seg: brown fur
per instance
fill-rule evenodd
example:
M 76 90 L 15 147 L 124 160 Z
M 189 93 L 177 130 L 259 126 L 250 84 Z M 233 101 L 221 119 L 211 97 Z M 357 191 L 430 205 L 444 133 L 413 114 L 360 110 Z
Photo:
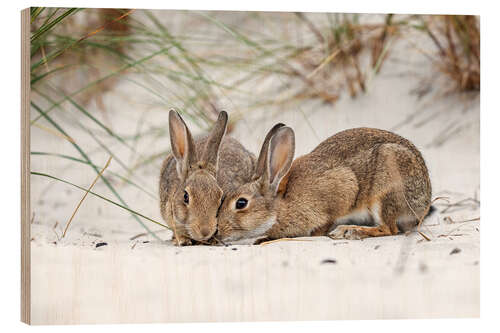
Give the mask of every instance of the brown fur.
M 413 211 L 420 217 L 424 215 L 431 199 L 431 185 L 426 165 L 422 156 L 414 145 L 400 136 L 384 130 L 365 128 L 357 128 L 340 132 L 324 141 L 308 154 L 296 159 L 290 167 L 283 159 L 283 151 L 293 157 L 293 145 L 282 144 L 281 148 L 266 154 L 270 159 L 278 162 L 283 169 L 288 172 L 281 181 L 278 188 L 274 191 L 265 177 L 254 177 L 254 180 L 228 193 L 220 211 L 218 222 L 218 236 L 223 240 L 233 240 L 249 237 L 265 236 L 269 239 L 288 237 L 327 235 L 330 231 L 334 238 L 358 239 L 368 237 L 398 234 L 398 221 L 401 219 L 417 221 Z M 366 210 L 371 216 L 371 226 L 348 225 L 339 225 L 349 214 Z M 270 141 L 286 142 L 281 137 L 293 138 L 293 130 L 283 127 Z M 239 210 L 235 209 L 234 203 L 241 197 L 248 199 L 247 208 Z M 273 216 L 277 222 L 268 229 L 264 227 Z
M 217 228 L 216 214 L 223 197 L 223 193 L 233 188 L 250 181 L 255 167 L 255 156 L 249 152 L 236 140 L 228 137 L 224 137 L 227 121 L 227 114 L 222 112 L 212 132 L 208 136 L 192 140 L 192 148 L 188 142 L 191 136 L 180 116 L 171 113 L 171 140 L 173 153 L 167 156 L 162 165 L 159 188 L 161 214 L 163 218 L 174 232 L 173 240 L 178 240 L 178 245 L 188 245 L 194 241 L 204 241 L 212 237 Z M 189 193 L 189 204 L 184 203 L 184 190 Z M 190 154 L 184 166 L 183 154 Z

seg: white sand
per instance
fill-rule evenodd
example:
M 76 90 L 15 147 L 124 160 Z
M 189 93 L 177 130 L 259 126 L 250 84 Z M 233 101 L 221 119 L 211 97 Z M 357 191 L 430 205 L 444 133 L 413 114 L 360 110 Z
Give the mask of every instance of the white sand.
M 431 216 L 422 230 L 431 240 L 427 241 L 417 234 L 368 239 L 361 241 L 333 241 L 325 237 L 310 238 L 305 241 L 282 242 L 261 246 L 240 245 L 225 247 L 200 246 L 179 248 L 156 241 L 148 235 L 129 240 L 144 231 L 126 211 L 89 195 L 78 212 L 65 239 L 59 239 L 64 226 L 82 195 L 82 191 L 32 175 L 32 209 L 35 215 L 32 231 L 32 322 L 37 324 L 193 321 L 408 318 L 479 317 L 479 221 L 457 222 L 479 217 L 479 207 L 470 200 L 464 206 Z M 419 99 L 410 92 L 419 86 L 420 79 L 433 73 L 427 61 L 402 41 L 397 43 L 381 73 L 370 81 L 368 92 L 353 100 L 346 96 L 333 106 L 316 101 L 305 101 L 284 107 L 278 106 L 261 109 L 237 124 L 233 135 L 255 152 L 268 129 L 279 120 L 295 128 L 297 144 L 297 156 L 307 152 L 328 136 L 345 128 L 367 126 L 393 130 L 411 140 L 421 149 L 429 167 L 435 196 L 446 195 L 452 204 L 468 198 L 479 198 L 479 98 L 471 100 L 456 96 L 441 98 L 426 97 Z M 120 134 L 135 134 L 137 121 L 148 109 L 142 131 L 152 125 L 167 128 L 167 111 L 164 105 L 151 105 L 153 97 L 126 81 L 120 81 L 113 91 L 103 97 L 113 129 Z M 32 170 L 53 174 L 85 187 L 95 178 L 95 173 L 86 166 L 52 157 L 32 156 Z M 112 182 L 132 208 L 157 220 L 161 220 L 157 200 L 118 180 Z M 70 144 L 35 127 L 32 131 L 32 151 L 52 151 L 79 157 Z M 139 170 L 133 180 L 156 195 L 161 158 Z M 158 138 L 152 136 L 137 142 L 137 151 L 149 155 L 169 148 L 168 135 Z M 137 162 L 126 148 L 115 143 L 112 149 L 126 165 L 133 165 Z M 237 96 L 228 96 L 221 106 L 231 112 L 243 109 Z M 90 138 L 69 123 L 66 129 L 78 143 L 88 143 Z M 272 78 L 254 88 L 256 100 L 277 84 Z M 103 166 L 108 157 L 105 152 L 96 151 L 90 156 L 97 165 Z M 94 190 L 112 199 L 112 193 L 99 181 Z M 116 160 L 108 169 L 125 175 Z M 70 120 L 64 112 L 54 111 L 56 118 Z M 170 239 L 170 233 L 163 230 L 157 234 L 163 239 Z M 445 131 L 453 134 L 441 143 Z M 154 231 L 162 228 L 145 222 Z M 337 263 L 321 263 L 330 258 Z M 100 241 L 108 244 L 95 249 Z M 101 116 L 94 105 L 89 108 Z

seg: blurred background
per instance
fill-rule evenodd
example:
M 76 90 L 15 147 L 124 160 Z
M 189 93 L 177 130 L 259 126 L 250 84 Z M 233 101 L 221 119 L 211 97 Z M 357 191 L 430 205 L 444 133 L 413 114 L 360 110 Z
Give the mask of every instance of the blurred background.
M 230 113 L 228 134 L 238 139 L 251 151 L 257 154 L 266 132 L 277 122 L 284 122 L 296 131 L 296 157 L 307 153 L 323 140 L 343 129 L 365 126 L 391 130 L 406 137 L 421 149 L 429 167 L 435 196 L 447 195 L 461 218 L 476 217 L 479 206 L 479 133 L 480 41 L 479 17 L 467 16 L 313 13 L 218 12 L 112 9 L 90 9 L 33 7 L 31 11 L 31 162 L 32 243 L 93 246 L 100 243 L 114 241 L 139 246 L 145 242 L 169 239 L 170 232 L 163 227 L 159 211 L 158 186 L 161 163 L 169 153 L 168 112 L 172 107 L 180 112 L 195 135 L 208 131 L 221 109 Z M 79 204 L 86 191 L 97 178 L 92 192 Z M 450 211 L 444 202 L 440 209 Z

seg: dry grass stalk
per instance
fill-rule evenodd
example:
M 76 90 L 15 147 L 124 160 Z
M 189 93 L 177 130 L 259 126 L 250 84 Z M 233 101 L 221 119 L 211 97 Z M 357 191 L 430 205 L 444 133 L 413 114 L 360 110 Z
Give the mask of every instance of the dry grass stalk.
M 454 221 L 450 216 L 446 216 L 444 219 L 444 221 L 450 224 L 457 223 L 464 223 L 468 222 L 479 221 L 480 219 L 480 217 L 464 220 L 458 221 Z
M 75 143 L 74 139 L 55 130 L 47 127 L 38 123 L 34 123 L 33 126 L 37 127 L 42 130 L 47 132 L 48 133 L 53 135 L 64 139 L 70 142 L 71 143 Z
M 447 77 L 452 80 L 455 84 L 453 89 L 459 92 L 480 91 L 480 38 L 479 21 L 476 16 L 466 15 L 440 15 L 438 16 L 430 16 L 424 24 L 425 30 L 437 49 L 437 56 L 435 59 L 435 63 L 438 69 Z
M 32 56 L 32 61 L 36 62 L 39 58 L 48 73 L 50 61 L 52 68 L 67 67 L 64 71 L 51 74 L 51 82 L 60 87 L 67 94 L 80 88 L 79 82 L 90 82 L 98 80 L 101 76 L 102 68 L 115 68 L 121 64 L 116 59 L 116 54 L 125 54 L 129 50 L 125 46 L 124 41 L 111 41 L 116 37 L 123 37 L 130 33 L 129 16 L 136 10 L 106 9 L 86 9 L 76 14 L 86 23 L 80 24 L 74 16 L 70 16 L 45 35 L 46 40 Z M 98 83 L 93 87 L 75 96 L 79 104 L 87 107 L 93 99 L 106 118 L 102 101 L 102 97 L 106 92 L 111 91 L 117 82 L 117 78 L 111 78 Z M 92 44 L 95 36 L 104 33 L 111 37 L 101 37 L 111 39 L 106 45 L 107 49 L 89 46 L 88 38 Z M 32 30 L 36 31 L 39 26 L 43 21 L 43 17 L 38 17 L 32 24 Z M 34 70 L 33 74 L 39 74 L 39 70 Z M 37 82 L 38 86 L 46 79 Z M 73 79 L 80 76 L 80 80 Z
M 128 239 L 131 240 L 136 240 L 136 239 L 147 235 L 147 233 L 140 233 Z
M 368 73 L 377 74 L 388 54 L 388 46 L 397 31 L 397 26 L 392 23 L 393 14 L 386 15 L 385 24 L 360 24 L 354 16 L 345 14 L 342 20 L 329 27 L 318 27 L 302 13 L 296 13 L 297 17 L 303 21 L 316 38 L 317 43 L 303 47 L 291 61 L 300 67 L 288 66 L 289 75 L 299 77 L 305 84 L 303 90 L 298 92 L 293 98 L 319 98 L 328 103 L 333 103 L 338 100 L 343 90 L 347 89 L 352 98 L 356 97 L 360 92 L 365 92 Z M 371 64 L 366 68 L 362 66 L 362 59 L 366 52 L 371 53 Z
M 87 196 L 103 173 L 109 165 L 112 159 L 111 155 L 105 165 L 96 177 L 79 202 L 72 214 L 66 225 L 63 233 L 61 238 L 64 238 L 71 223 L 76 213 Z
M 480 217 L 467 220 L 459 221 L 454 221 L 451 219 L 452 218 L 448 216 L 444 218 L 446 219 L 444 220 L 448 219 L 453 222 L 450 223 L 459 223 L 462 225 L 460 225 L 457 227 L 448 232 L 448 234 L 444 235 L 440 235 L 443 237 L 447 237 L 451 236 L 454 232 L 459 230 L 463 225 L 462 224 L 474 221 L 478 221 L 481 219 L 479 218 Z
M 397 32 L 397 26 L 393 25 L 393 14 L 387 14 L 386 17 L 385 24 L 379 34 L 375 35 L 372 39 L 371 44 L 371 65 L 377 75 L 383 63 L 387 58 L 388 54 L 388 46 L 391 39 Z
M 59 223 L 58 222 L 57 220 L 52 229 L 53 232 L 56 236 L 57 241 L 61 241 L 59 240 L 63 237 L 60 237 L 56 230 L 57 227 Z
M 447 197 L 437 197 L 432 200 L 426 208 L 425 212 L 422 216 L 418 216 L 407 200 L 405 195 L 403 193 L 403 197 L 407 205 L 417 219 L 418 223 L 415 229 L 425 240 L 430 241 L 431 239 L 423 233 L 420 229 L 423 221 L 429 212 L 432 205 L 435 201 L 440 200 L 449 200 L 449 198 Z
M 132 240 L 137 240 L 138 238 L 143 237 L 148 235 L 148 233 L 139 233 L 129 238 L 129 240 L 134 241 Z M 164 228 L 159 230 L 154 231 L 154 234 L 158 234 L 159 233 L 167 231 L 165 230 L 170 230 L 169 226 L 163 225 Z
M 306 239 L 290 238 L 281 238 L 279 239 L 271 240 L 260 243 L 259 245 L 266 245 L 279 242 L 286 241 L 311 241 L 310 239 Z
M 454 212 L 458 210 L 465 209 L 475 209 L 479 207 L 480 203 L 480 201 L 474 198 L 466 198 L 453 203 L 447 203 L 443 205 L 447 206 L 440 212 L 443 214 L 449 212 Z

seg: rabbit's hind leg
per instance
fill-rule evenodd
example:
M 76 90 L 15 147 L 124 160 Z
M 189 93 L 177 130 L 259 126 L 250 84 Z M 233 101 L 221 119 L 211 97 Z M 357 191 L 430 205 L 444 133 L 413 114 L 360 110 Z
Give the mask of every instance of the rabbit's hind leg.
M 378 203 L 373 204 L 369 210 L 375 223 L 374 227 L 358 226 L 348 226 L 342 225 L 334 230 L 334 236 L 343 236 L 340 238 L 353 239 L 361 239 L 369 237 L 374 237 L 395 235 L 399 233 L 398 222 L 403 222 L 405 216 L 406 218 L 408 209 L 405 203 L 401 198 L 401 192 L 396 189 L 385 194 L 384 194 Z
M 380 203 L 374 204 L 369 210 L 373 218 L 374 224 L 373 226 L 345 225 L 338 225 L 329 235 L 330 237 L 336 239 L 363 239 L 369 237 L 391 236 L 398 233 L 397 222 L 397 211 L 394 210 L 394 202 L 393 195 L 387 194 Z
M 383 225 L 372 227 L 361 226 L 349 225 L 338 225 L 329 235 L 330 238 L 337 239 L 349 239 L 351 240 L 362 239 L 370 237 L 388 236 L 392 234 L 387 226 Z

